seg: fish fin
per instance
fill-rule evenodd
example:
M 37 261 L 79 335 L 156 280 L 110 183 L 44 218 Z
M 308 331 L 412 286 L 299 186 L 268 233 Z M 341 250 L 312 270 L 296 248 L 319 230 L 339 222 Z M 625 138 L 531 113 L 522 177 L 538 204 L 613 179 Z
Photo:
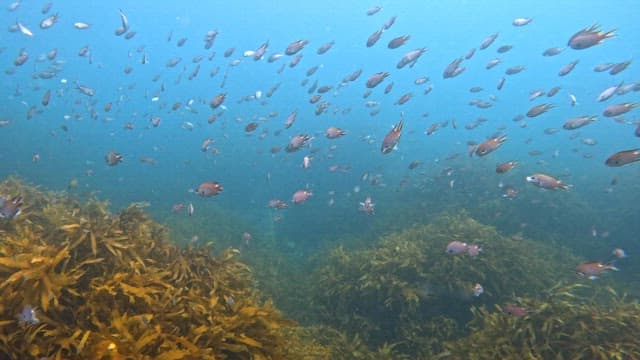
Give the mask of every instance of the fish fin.
M 592 275 L 593 276 L 589 276 L 588 279 L 593 280 L 599 279 L 598 278 L 598 276 Z

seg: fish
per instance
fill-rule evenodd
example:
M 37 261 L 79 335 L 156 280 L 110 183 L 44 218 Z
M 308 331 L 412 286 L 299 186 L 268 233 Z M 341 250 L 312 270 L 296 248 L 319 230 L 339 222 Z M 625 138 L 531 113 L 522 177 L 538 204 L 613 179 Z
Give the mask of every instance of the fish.
M 401 119 L 386 135 L 383 140 L 381 147 L 381 151 L 383 154 L 387 154 L 391 152 L 396 146 L 400 139 L 404 122 L 403 116 L 401 114 Z
M 466 252 L 468 247 L 468 244 L 464 242 L 456 241 L 451 241 L 447 246 L 445 252 L 450 255 L 458 255 Z
M 590 27 L 582 29 L 573 35 L 568 41 L 568 46 L 576 50 L 583 50 L 602 43 L 605 39 L 615 37 L 615 29 L 610 31 L 603 32 L 598 29 L 600 28 L 598 24 L 595 24 Z
M 619 259 L 628 257 L 628 256 L 625 251 L 621 248 L 614 248 L 612 251 L 612 255 L 617 258 Z
M 502 174 L 507 172 L 511 170 L 519 164 L 519 162 L 514 160 L 510 161 L 508 161 L 496 164 L 496 173 Z
M 289 44 L 285 50 L 285 54 L 290 56 L 294 55 L 303 49 L 309 42 L 308 40 L 298 40 Z
M 555 56 L 559 54 L 563 51 L 564 51 L 564 48 L 558 47 L 553 47 L 545 50 L 542 54 L 542 55 L 547 57 L 551 56 Z
M 565 76 L 569 74 L 575 67 L 578 64 L 579 60 L 576 60 L 564 66 L 559 70 L 558 75 L 559 76 Z
M 37 324 L 41 321 L 37 318 L 37 313 L 36 308 L 30 305 L 25 305 L 22 309 L 20 313 L 15 316 L 20 324 L 32 325 Z
M 366 86 L 368 88 L 373 88 L 380 84 L 385 78 L 389 76 L 389 72 L 379 72 L 372 75 L 367 79 Z
M 305 202 L 313 195 L 311 191 L 305 190 L 298 190 L 292 195 L 292 199 L 291 202 L 297 205 Z
M 601 93 L 598 96 L 596 100 L 599 102 L 605 101 L 609 99 L 614 95 L 615 95 L 618 90 L 623 84 L 623 82 L 615 86 L 612 86 L 606 89 Z
M 23 204 L 23 198 L 19 196 L 12 197 L 11 199 L 0 196 L 0 219 L 8 219 L 10 220 L 18 216 L 21 212 L 21 208 L 20 208 Z
M 564 183 L 558 179 L 546 174 L 537 173 L 526 177 L 525 180 L 530 183 L 540 188 L 554 190 L 558 189 L 567 190 L 569 189 L 570 185 Z
M 582 116 L 578 117 L 575 117 L 568 120 L 564 122 L 563 127 L 564 129 L 569 130 L 574 130 L 580 128 L 589 124 L 597 120 L 597 116 Z
M 496 136 L 498 137 L 493 137 L 477 145 L 474 153 L 478 156 L 484 156 L 494 151 L 498 148 L 507 140 L 507 136 Z
M 446 79 L 455 77 L 463 72 L 465 69 L 464 67 L 460 67 L 460 65 L 463 60 L 463 58 L 457 58 L 447 65 L 447 66 L 443 72 L 443 78 Z
M 603 115 L 606 117 L 613 117 L 621 115 L 626 113 L 637 107 L 639 105 L 636 103 L 621 103 L 619 104 L 610 105 L 603 110 Z
M 484 293 L 484 289 L 482 285 L 478 283 L 476 283 L 473 288 L 473 295 L 474 297 L 478 297 Z
M 47 17 L 41 21 L 39 25 L 41 29 L 47 29 L 53 26 L 57 21 L 59 17 L 59 13 L 58 15 L 57 13 L 48 17 Z
M 358 211 L 362 212 L 368 215 L 374 215 L 375 211 L 375 203 L 373 203 L 371 196 L 367 196 L 365 200 L 363 202 L 359 202 L 359 204 Z
M 221 193 L 224 189 L 222 185 L 218 182 L 214 181 L 202 182 L 195 191 L 196 194 L 202 197 L 211 197 L 216 196 Z
M 526 68 L 523 66 L 514 66 L 505 70 L 505 74 L 508 75 L 514 75 L 519 73 L 525 70 Z
M 554 107 L 554 105 L 549 103 L 545 104 L 542 104 L 536 105 L 529 109 L 526 114 L 527 117 L 535 117 L 540 115 L 546 112 Z
M 375 45 L 377 43 L 381 36 L 384 31 L 385 30 L 381 28 L 370 35 L 367 40 L 366 45 L 367 47 L 371 47 Z
M 335 41 L 331 41 L 321 45 L 317 50 L 316 53 L 319 55 L 325 54 L 327 52 L 332 48 L 335 43 Z
M 623 71 L 630 65 L 632 61 L 630 60 L 615 64 L 609 71 L 610 76 L 611 75 L 615 75 Z
M 213 109 L 220 107 L 226 98 L 226 93 L 221 93 L 213 97 L 209 103 L 210 107 Z
M 81 94 L 92 97 L 92 95 L 93 97 L 96 93 L 95 89 L 87 86 L 81 85 L 77 83 L 76 84 L 76 88 Z
M 291 138 L 289 143 L 285 149 L 286 152 L 293 152 L 298 150 L 302 147 L 307 145 L 308 143 L 312 138 L 310 135 L 304 134 L 300 134 L 296 135 Z
M 619 271 L 619 269 L 611 264 L 610 263 L 604 264 L 598 261 L 591 262 L 587 262 L 577 265 L 575 271 L 578 275 L 586 277 L 593 280 L 597 279 L 599 275 L 606 271 Z
M 520 27 L 527 25 L 533 21 L 533 18 L 515 18 L 514 20 L 513 18 L 512 24 L 513 26 Z
M 285 209 L 289 207 L 289 206 L 285 201 L 277 199 L 273 199 L 269 201 L 267 207 L 270 208 L 278 210 Z
M 73 27 L 79 30 L 85 30 L 90 28 L 92 26 L 88 23 L 84 22 L 74 22 Z
M 618 167 L 626 165 L 635 162 L 640 161 L 640 148 L 635 148 L 637 149 L 632 149 L 628 150 L 620 151 L 608 157 L 605 162 L 605 165 L 611 167 Z
M 292 126 L 296 119 L 297 115 L 297 110 L 294 110 L 286 119 L 284 125 L 286 129 L 290 128 Z
M 21 22 L 17 22 L 17 25 L 20 32 L 25 35 L 31 37 L 33 37 L 34 33 L 33 35 L 32 31 L 23 24 Z
M 390 49 L 395 49 L 405 44 L 411 37 L 410 35 L 403 35 L 390 40 L 387 46 Z
M 512 304 L 506 304 L 503 308 L 503 312 L 508 315 L 515 317 L 522 317 L 526 316 L 529 312 L 526 308 Z
M 371 16 L 377 14 L 383 8 L 380 6 L 375 6 L 367 10 L 366 14 L 367 16 Z
M 423 53 L 428 52 L 427 48 L 422 47 L 424 48 L 421 48 L 415 49 L 404 54 L 400 61 L 397 63 L 396 68 L 401 69 L 407 65 L 411 68 L 414 66 Z
M 484 40 L 482 42 L 479 47 L 481 51 L 487 48 L 495 41 L 498 36 L 498 33 L 493 33 L 495 34 L 492 34 Z
M 114 151 L 111 151 L 105 155 L 105 160 L 108 166 L 114 166 L 120 163 L 124 160 L 123 156 L 119 153 Z
M 328 129 L 327 127 L 325 134 L 327 138 L 331 139 L 335 139 L 342 136 L 346 135 L 347 132 L 345 130 L 335 127 L 329 127 Z

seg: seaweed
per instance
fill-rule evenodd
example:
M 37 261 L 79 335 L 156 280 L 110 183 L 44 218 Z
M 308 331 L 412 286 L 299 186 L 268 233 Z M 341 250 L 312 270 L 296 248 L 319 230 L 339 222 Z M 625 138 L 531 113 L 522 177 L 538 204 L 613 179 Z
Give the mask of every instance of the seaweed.
M 389 342 L 398 344 L 396 348 L 411 356 L 428 357 L 443 351 L 445 342 L 466 335 L 465 324 L 473 317 L 469 309 L 474 304 L 502 303 L 516 296 L 534 295 L 552 286 L 556 281 L 573 277 L 572 265 L 579 261 L 559 249 L 528 240 L 515 240 L 502 236 L 492 227 L 480 224 L 464 212 L 444 214 L 429 225 L 416 225 L 408 229 L 384 236 L 372 248 L 350 251 L 338 246 L 330 252 L 325 264 L 314 273 L 314 305 L 325 323 L 349 334 L 357 334 L 372 349 Z M 476 244 L 484 249 L 476 258 L 465 255 L 452 256 L 444 252 L 450 241 L 460 241 Z M 473 288 L 476 283 L 483 284 L 484 294 L 474 297 Z
M 21 195 L 26 205 L 19 217 L 0 223 L 0 289 L 3 295 L 0 301 L 0 358 L 99 359 L 204 359 L 208 358 L 249 359 L 298 358 L 285 352 L 294 343 L 301 348 L 308 346 L 296 337 L 286 338 L 283 329 L 296 324 L 284 318 L 271 302 L 261 299 L 251 286 L 252 278 L 251 269 L 237 260 L 239 250 L 230 248 L 215 256 L 209 246 L 180 248 L 169 241 L 167 228 L 151 220 L 144 210 L 145 204 L 133 204 L 117 214 L 108 211 L 108 203 L 93 198 L 83 204 L 64 194 L 44 193 L 11 177 L 0 185 L 0 194 Z M 29 323 L 17 317 L 25 308 L 33 309 L 35 316 Z
M 516 317 L 506 314 L 498 304 L 493 307 L 493 311 L 486 307 L 473 308 L 474 319 L 468 324 L 472 335 L 447 344 L 447 351 L 441 354 L 442 358 L 492 359 L 496 358 L 511 359 L 640 359 L 640 343 L 637 338 L 640 328 L 640 305 L 635 301 L 629 301 L 624 294 L 620 295 L 610 287 L 590 286 L 579 284 L 559 284 L 548 290 L 541 299 L 529 298 L 519 299 L 520 304 L 529 310 L 525 317 Z

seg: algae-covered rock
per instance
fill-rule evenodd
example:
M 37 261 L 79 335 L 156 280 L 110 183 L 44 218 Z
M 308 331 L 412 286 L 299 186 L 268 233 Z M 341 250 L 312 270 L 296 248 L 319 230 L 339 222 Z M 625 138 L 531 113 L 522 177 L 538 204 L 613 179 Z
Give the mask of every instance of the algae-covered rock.
M 331 252 L 325 265 L 315 273 L 315 300 L 324 321 L 349 333 L 357 334 L 371 346 L 377 347 L 385 343 L 399 343 L 397 348 L 406 354 L 425 357 L 443 351 L 443 342 L 464 335 L 464 324 L 471 319 L 470 307 L 477 304 L 505 303 L 517 296 L 535 296 L 559 281 L 573 276 L 573 268 L 578 260 L 559 249 L 528 240 L 516 240 L 502 236 L 493 228 L 476 222 L 465 213 L 444 215 L 429 225 L 417 225 L 405 230 L 382 237 L 371 249 L 347 252 L 340 246 Z M 479 246 L 483 250 L 476 256 L 470 256 L 466 252 L 456 255 L 446 254 L 447 245 L 454 240 Z M 474 288 L 477 283 L 483 287 L 484 293 L 474 297 Z
M 519 306 L 528 310 L 525 316 L 511 316 L 498 306 L 493 307 L 493 312 L 487 307 L 481 307 L 473 310 L 474 317 L 469 326 L 472 331 L 468 337 L 447 344 L 448 351 L 442 354 L 442 358 L 465 359 L 640 359 L 640 306 L 637 301 L 630 301 L 624 296 L 619 296 L 613 289 L 595 284 L 591 287 L 579 284 L 556 286 L 538 299 L 524 298 L 519 300 Z

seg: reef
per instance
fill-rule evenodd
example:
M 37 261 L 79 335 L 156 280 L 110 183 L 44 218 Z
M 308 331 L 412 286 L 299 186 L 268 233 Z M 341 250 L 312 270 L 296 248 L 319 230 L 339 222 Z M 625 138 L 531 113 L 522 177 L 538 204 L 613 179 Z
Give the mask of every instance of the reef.
M 313 349 L 327 354 L 327 349 L 310 341 L 305 344 L 287 332 L 294 323 L 284 318 L 269 301 L 262 301 L 251 286 L 252 276 L 249 268 L 237 260 L 238 250 L 229 248 L 214 256 L 210 246 L 180 248 L 169 241 L 167 228 L 151 220 L 144 210 L 145 204 L 133 204 L 117 214 L 108 212 L 108 203 L 92 198 L 83 202 L 63 193 L 46 193 L 10 177 L 0 185 L 0 194 L 7 196 L 22 196 L 24 203 L 21 214 L 13 219 L 1 219 L 0 228 L 0 359 L 46 358 L 51 359 L 273 359 L 301 358 L 291 354 L 289 349 Z
M 524 239 L 513 239 L 502 236 L 494 228 L 478 223 L 465 212 L 444 214 L 428 225 L 417 225 L 382 237 L 369 248 L 349 251 L 340 246 L 331 251 L 325 263 L 314 275 L 314 304 L 322 322 L 353 336 L 357 335 L 370 349 L 393 345 L 394 350 L 411 358 L 431 358 L 446 351 L 445 343 L 467 336 L 469 330 L 464 326 L 474 317 L 470 309 L 476 306 L 502 304 L 519 297 L 534 297 L 560 281 L 576 280 L 572 269 L 580 260 L 563 249 Z M 451 241 L 459 241 L 480 246 L 483 250 L 476 256 L 446 254 L 445 250 Z M 474 284 L 481 284 L 485 292 L 474 297 Z
M 493 312 L 486 307 L 473 308 L 474 319 L 468 324 L 472 335 L 446 345 L 448 351 L 442 354 L 442 358 L 464 359 L 640 359 L 640 342 L 637 335 L 640 331 L 640 305 L 635 301 L 631 301 L 611 288 L 606 286 L 573 284 L 553 287 L 543 297 L 536 299 L 520 299 L 519 305 L 528 310 L 525 316 L 518 317 L 506 314 L 500 306 L 495 306 Z

